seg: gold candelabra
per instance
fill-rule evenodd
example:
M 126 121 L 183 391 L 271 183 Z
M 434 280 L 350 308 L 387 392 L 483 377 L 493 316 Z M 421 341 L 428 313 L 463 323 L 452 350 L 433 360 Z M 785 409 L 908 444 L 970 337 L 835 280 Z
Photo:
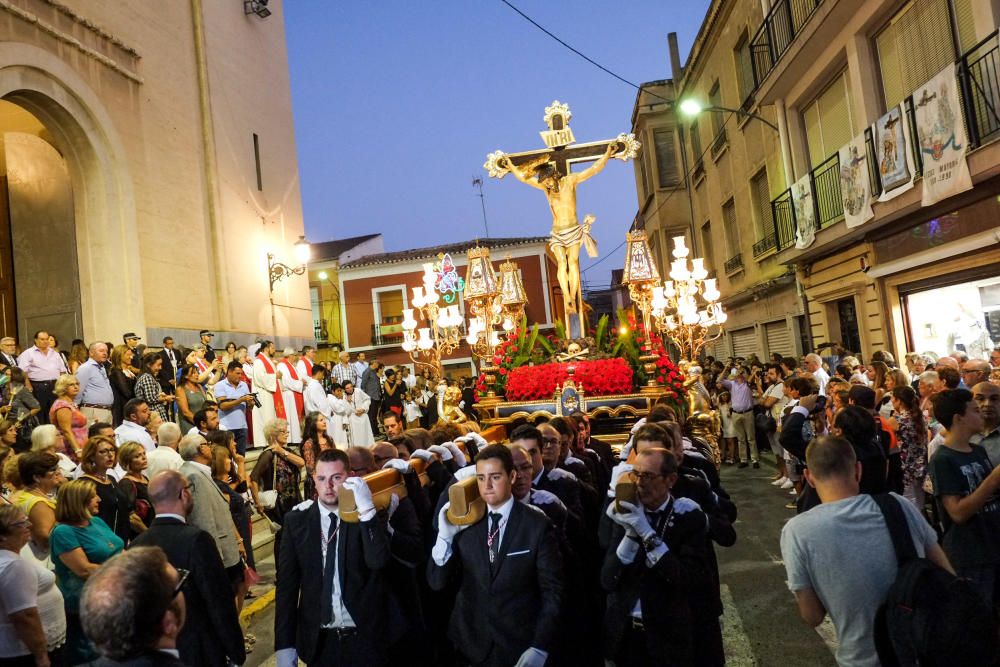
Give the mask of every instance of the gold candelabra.
M 438 306 L 440 296 L 436 290 L 437 276 L 433 264 L 427 262 L 424 266 L 423 286 L 413 287 L 412 308 L 403 309 L 404 318 L 402 324 L 404 339 L 402 346 L 416 366 L 428 367 L 434 371 L 437 377 L 443 377 L 442 357 L 450 354 L 460 345 L 460 328 L 464 321 L 457 305 Z M 419 320 L 413 316 L 416 312 L 427 326 L 421 326 Z
M 674 238 L 673 260 L 669 274 L 671 279 L 653 288 L 650 304 L 651 315 L 658 331 L 669 339 L 678 349 L 682 360 L 693 361 L 697 359 L 699 351 L 708 343 L 717 339 L 723 334 L 723 326 L 728 317 L 719 301 L 720 295 L 715 278 L 709 278 L 702 258 L 687 259 L 690 252 L 682 235 Z
M 626 234 L 627 247 L 622 282 L 628 286 L 631 299 L 641 312 L 644 328 L 645 336 L 640 357 L 647 379 L 646 385 L 642 391 L 659 393 L 661 386 L 657 379 L 656 366 L 657 356 L 653 354 L 652 343 L 654 332 L 651 320 L 651 307 L 653 296 L 653 290 L 659 285 L 659 275 L 649 247 L 645 231 L 639 230 Z

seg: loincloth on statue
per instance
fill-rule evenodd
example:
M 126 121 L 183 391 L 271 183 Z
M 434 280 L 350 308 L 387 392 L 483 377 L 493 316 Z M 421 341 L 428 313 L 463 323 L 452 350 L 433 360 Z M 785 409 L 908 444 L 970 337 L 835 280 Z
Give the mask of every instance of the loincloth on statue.
M 596 242 L 590 234 L 590 229 L 596 218 L 590 214 L 584 217 L 584 223 L 571 228 L 559 231 L 553 231 L 550 236 L 549 247 L 553 249 L 561 247 L 564 248 L 578 248 L 582 243 L 585 247 L 589 257 L 593 258 L 598 256 L 598 250 Z

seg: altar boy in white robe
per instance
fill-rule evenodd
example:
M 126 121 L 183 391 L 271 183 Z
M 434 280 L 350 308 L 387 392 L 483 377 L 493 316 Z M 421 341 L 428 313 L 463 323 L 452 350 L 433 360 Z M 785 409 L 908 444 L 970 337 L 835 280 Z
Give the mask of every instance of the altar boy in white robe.
M 269 341 L 263 341 L 260 346 L 260 351 L 253 360 L 252 377 L 253 388 L 257 395 L 261 407 L 254 407 L 252 412 L 253 440 L 256 446 L 261 446 L 266 443 L 263 431 L 264 424 L 276 418 L 275 392 L 279 392 L 279 380 L 282 374 L 277 367 L 273 358 L 274 352 L 274 344 Z M 284 418 L 283 402 L 281 402 L 282 408 L 282 418 Z
M 328 402 L 332 417 L 328 419 L 328 435 L 339 448 L 346 449 L 352 445 L 348 427 L 350 419 L 354 412 L 353 404 L 345 399 L 343 386 L 335 382 L 331 388 L 332 393 L 327 395 Z
M 374 444 L 374 439 L 368 412 L 371 402 L 370 397 L 350 381 L 343 383 L 344 394 L 343 401 L 348 404 L 350 409 L 346 419 L 346 425 L 349 432 L 350 446 L 370 446 Z
M 282 373 L 280 381 L 282 399 L 284 404 L 286 418 L 289 428 L 289 443 L 301 444 L 301 421 L 303 410 L 303 394 L 304 384 L 303 379 L 299 376 L 295 366 L 298 359 L 298 354 L 293 348 L 286 348 L 283 353 L 282 357 L 278 363 L 278 367 Z

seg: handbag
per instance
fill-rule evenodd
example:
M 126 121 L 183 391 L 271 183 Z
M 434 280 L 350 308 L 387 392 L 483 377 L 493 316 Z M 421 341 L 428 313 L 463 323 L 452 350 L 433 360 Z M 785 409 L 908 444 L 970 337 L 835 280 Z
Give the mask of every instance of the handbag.
M 766 410 L 762 412 L 758 412 L 755 416 L 755 424 L 756 428 L 766 433 L 771 433 L 776 431 L 776 421 L 770 413 L 770 412 Z
M 258 492 L 258 496 L 262 509 L 267 510 L 272 510 L 277 507 L 278 499 L 278 492 L 276 488 L 277 484 L 277 462 L 272 452 L 271 459 L 271 465 L 273 473 L 272 484 L 272 489 Z

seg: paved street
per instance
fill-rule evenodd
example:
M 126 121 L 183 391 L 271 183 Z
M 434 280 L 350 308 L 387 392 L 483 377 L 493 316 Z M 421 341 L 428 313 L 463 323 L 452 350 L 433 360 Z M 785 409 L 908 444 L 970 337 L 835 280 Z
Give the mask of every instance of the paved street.
M 791 496 L 769 485 L 771 467 L 766 462 L 761 469 L 725 467 L 722 472 L 724 485 L 739 505 L 738 541 L 732 548 L 718 550 L 725 608 L 724 623 L 727 663 L 731 667 L 782 667 L 797 666 L 822 667 L 836 665 L 831 648 L 834 641 L 833 629 L 828 620 L 816 631 L 809 628 L 798 617 L 793 598 L 785 583 L 785 570 L 780 558 L 779 539 L 781 527 L 794 513 L 784 507 Z M 248 657 L 247 666 L 273 665 L 272 649 L 273 605 L 254 616 L 249 629 L 257 636 L 257 649 Z

